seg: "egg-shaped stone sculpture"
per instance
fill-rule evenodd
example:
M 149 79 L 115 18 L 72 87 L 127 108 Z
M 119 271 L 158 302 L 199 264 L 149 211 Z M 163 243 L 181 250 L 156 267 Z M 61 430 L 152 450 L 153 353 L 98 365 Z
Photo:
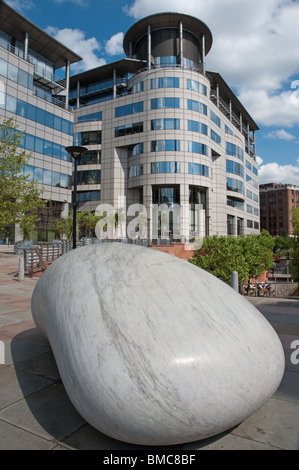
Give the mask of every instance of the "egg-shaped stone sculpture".
M 284 370 L 284 353 L 278 336 L 266 319 L 244 298 L 227 285 L 203 270 L 185 261 L 150 248 L 118 243 L 104 243 L 76 249 L 55 261 L 45 272 L 35 287 L 32 299 L 32 312 L 35 323 L 47 337 L 51 345 L 64 386 L 74 406 L 84 419 L 98 430 L 118 440 L 141 445 L 172 445 L 203 439 L 229 429 L 243 421 L 269 399 L 279 386 Z

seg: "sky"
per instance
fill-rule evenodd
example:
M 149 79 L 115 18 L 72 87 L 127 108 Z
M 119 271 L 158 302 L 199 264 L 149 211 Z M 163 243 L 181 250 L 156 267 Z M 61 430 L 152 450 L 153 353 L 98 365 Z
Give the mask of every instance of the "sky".
M 137 21 L 146 16 L 161 12 L 178 12 L 195 16 L 207 24 L 213 34 L 213 46 L 206 59 L 207 70 L 218 72 L 232 89 L 260 128 L 256 133 L 257 155 L 260 171 L 260 184 L 270 182 L 299 185 L 299 0 L 184 0 L 104 0 L 4 0 L 31 21 L 81 56 L 84 60 L 72 67 L 72 73 L 76 73 L 118 60 L 125 57 L 122 45 L 124 34 Z

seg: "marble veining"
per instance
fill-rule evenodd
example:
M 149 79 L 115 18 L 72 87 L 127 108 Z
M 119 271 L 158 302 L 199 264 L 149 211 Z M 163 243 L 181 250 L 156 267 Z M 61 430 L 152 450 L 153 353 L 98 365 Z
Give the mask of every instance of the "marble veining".
M 116 439 L 140 445 L 169 445 L 193 441 L 220 433 L 243 421 L 271 397 L 279 385 L 284 371 L 284 354 L 279 338 L 269 323 L 247 300 L 213 276 L 193 265 L 170 255 L 140 246 L 114 243 L 108 243 L 79 248 L 61 257 L 48 268 L 36 285 L 32 299 L 32 313 L 35 322 L 50 342 L 64 386 L 73 404 L 86 421 L 102 432 Z

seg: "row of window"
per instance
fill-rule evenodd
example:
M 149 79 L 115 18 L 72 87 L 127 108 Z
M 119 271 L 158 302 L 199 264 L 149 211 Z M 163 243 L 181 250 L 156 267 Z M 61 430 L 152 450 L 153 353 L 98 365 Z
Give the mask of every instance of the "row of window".
M 101 191 L 97 190 L 99 191 L 81 191 L 77 193 L 77 201 L 83 203 L 83 202 L 94 201 L 100 201 L 101 199 Z
M 53 142 L 34 136 L 30 134 L 25 134 L 21 140 L 20 147 L 28 151 L 32 151 L 52 157 L 60 159 L 60 160 L 69 161 L 70 157 L 65 149 L 65 147 Z
M 82 146 L 89 145 L 97 145 L 101 144 L 101 131 L 86 131 L 84 132 L 75 133 L 74 136 L 74 145 Z
M 36 167 L 29 165 L 25 165 L 23 169 L 23 173 L 27 178 L 28 182 L 29 181 L 37 180 L 40 184 L 47 185 L 60 188 L 71 189 L 71 176 L 64 174 Z
M 86 171 L 78 171 L 77 176 L 77 184 L 80 185 L 97 184 L 101 184 L 101 170 L 90 170 Z
M 180 130 L 180 119 L 172 118 L 162 118 L 160 119 L 155 119 L 151 121 L 151 130 Z M 115 137 L 119 137 L 143 132 L 143 122 L 139 122 L 116 127 L 115 130 Z M 201 133 L 208 136 L 208 126 L 204 124 L 197 121 L 188 120 L 188 130 L 191 131 Z M 217 144 L 221 144 L 221 138 L 215 131 L 211 129 L 210 131 L 212 140 L 216 142 Z
M 0 91 L 0 108 L 38 123 L 56 130 L 69 135 L 73 135 L 73 123 L 69 121 L 28 103 L 12 96 L 4 93 Z
M 98 121 L 102 121 L 102 113 L 100 110 L 99 112 L 91 113 L 86 115 L 80 116 L 77 118 L 77 122 L 79 123 L 90 122 Z
M 0 76 L 2 76 L 9 79 L 16 83 L 32 90 L 33 88 L 33 75 L 32 75 L 25 71 L 7 62 L 2 59 L 0 59 Z
M 246 161 L 246 168 L 251 171 L 257 176 L 258 174 L 258 170 L 252 163 L 247 160 Z
M 172 173 L 180 173 L 181 169 L 181 162 L 167 161 L 162 162 L 151 162 L 151 174 Z M 209 167 L 205 165 L 194 163 L 189 162 L 188 166 L 188 170 L 189 174 L 197 175 L 202 176 L 209 177 Z M 143 164 L 138 164 L 130 167 L 129 173 L 129 177 L 139 176 L 143 175 Z
M 253 206 L 247 204 L 247 212 L 252 214 L 252 213 L 257 216 L 259 215 L 259 209 L 255 207 L 251 207 Z

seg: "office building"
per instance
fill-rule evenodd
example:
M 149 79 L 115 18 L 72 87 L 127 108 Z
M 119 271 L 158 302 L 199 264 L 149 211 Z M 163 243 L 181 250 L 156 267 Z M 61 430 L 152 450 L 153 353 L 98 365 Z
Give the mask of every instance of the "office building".
M 44 188 L 43 198 L 49 201 L 45 209 L 41 210 L 41 220 L 37 228 L 39 240 L 51 240 L 56 235 L 50 223 L 56 218 L 67 214 L 72 195 L 71 179 L 72 175 L 72 164 L 64 147 L 73 143 L 73 129 L 74 115 L 68 104 L 69 77 L 71 64 L 82 59 L 78 55 L 68 49 L 0 0 L 0 112 L 1 122 L 12 117 L 19 130 L 25 133 L 20 146 L 32 155 L 24 170 L 29 180 L 34 179 L 38 180 L 40 188 Z M 8 241 L 12 244 L 19 235 L 12 226 L 8 239 L 1 235 L 2 243 Z
M 126 197 L 127 207 L 140 202 L 146 209 L 146 213 L 152 229 L 151 204 L 179 204 L 181 208 L 179 218 L 180 234 L 186 240 L 192 238 L 196 215 L 194 211 L 195 204 L 202 204 L 205 212 L 202 220 L 204 236 L 215 234 L 228 235 L 259 233 L 259 212 L 258 167 L 255 150 L 255 132 L 259 128 L 219 73 L 207 71 L 206 57 L 212 46 L 212 35 L 208 27 L 201 21 L 190 16 L 176 13 L 161 13 L 143 19 L 134 24 L 125 35 L 123 45 L 127 58 L 71 77 L 70 82 L 70 105 L 75 107 L 75 123 L 74 132 L 76 144 L 87 146 L 89 151 L 79 164 L 79 198 L 81 209 L 95 210 L 98 204 L 105 203 L 117 207 L 119 197 Z
M 291 184 L 285 184 L 269 183 L 267 184 L 263 184 L 259 186 L 260 198 L 260 217 L 261 229 L 265 229 L 272 235 L 276 236 L 285 233 L 292 235 L 294 230 L 292 219 L 292 207 L 299 207 L 299 187 Z

